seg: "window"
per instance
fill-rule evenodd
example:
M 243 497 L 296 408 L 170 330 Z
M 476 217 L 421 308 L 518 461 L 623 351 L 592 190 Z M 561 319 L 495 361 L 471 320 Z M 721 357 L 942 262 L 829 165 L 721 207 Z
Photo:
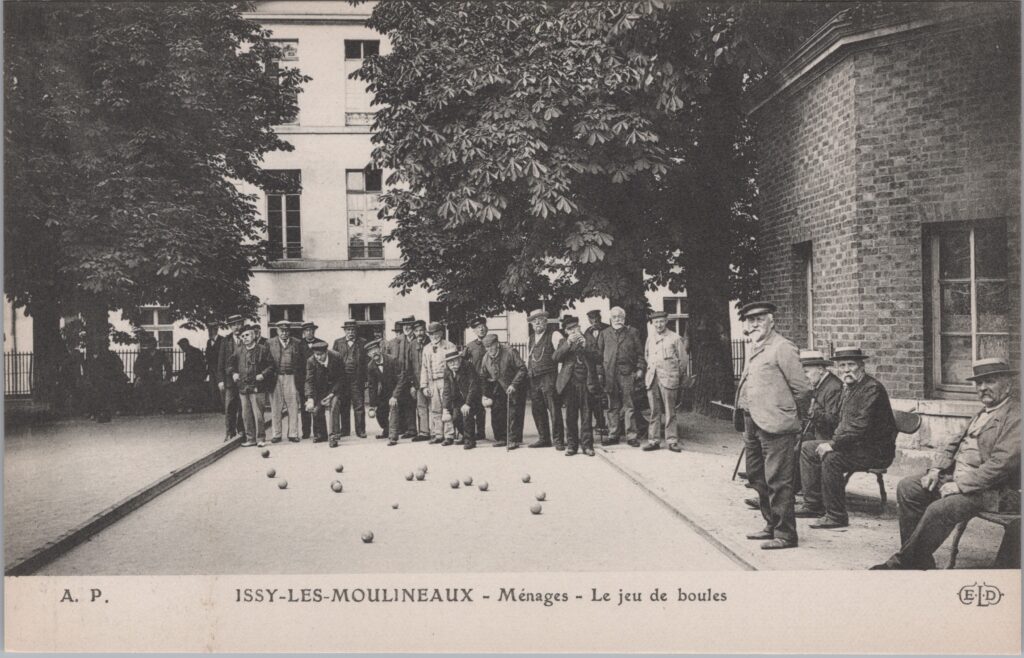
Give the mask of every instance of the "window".
M 273 170 L 267 172 L 270 179 L 267 185 L 267 208 L 268 238 L 271 260 L 302 258 L 300 210 L 301 174 L 300 170 Z
M 367 90 L 364 82 L 352 78 L 352 74 L 362 66 L 364 58 L 379 55 L 379 40 L 344 40 L 345 58 L 344 66 L 346 79 L 346 107 L 346 125 L 373 125 L 372 96 Z
M 168 307 L 144 307 L 142 311 L 142 321 L 139 327 L 155 338 L 159 349 L 164 350 L 172 350 L 174 346 L 173 339 L 173 323 Z
M 291 39 L 289 40 L 271 40 L 272 44 L 277 46 L 280 50 L 280 56 L 267 62 L 266 67 L 267 74 L 275 81 L 279 81 L 284 72 L 281 63 L 286 61 L 288 64 L 287 68 L 297 68 L 298 58 L 298 40 Z M 293 101 L 296 105 L 296 111 L 294 116 L 288 118 L 284 123 L 286 125 L 298 124 L 297 98 L 293 96 Z
M 350 317 L 358 323 L 357 334 L 359 337 L 369 340 L 384 336 L 385 330 L 384 316 L 385 304 L 350 304 Z
M 689 315 L 688 308 L 688 301 L 686 297 L 667 297 L 663 299 L 663 309 L 668 315 L 667 324 L 669 329 L 682 336 L 686 334 Z
M 272 338 L 277 336 L 277 330 L 272 324 L 284 320 L 295 322 L 301 322 L 304 318 L 304 305 L 267 305 L 268 314 L 269 334 Z
M 804 336 L 807 349 L 813 349 L 814 342 L 813 337 L 813 256 L 812 243 L 808 241 L 794 245 L 793 261 L 794 265 L 793 280 L 793 316 L 795 335 Z
M 968 391 L 972 389 L 966 378 L 972 374 L 972 360 L 993 357 L 1008 358 L 1010 342 L 1007 254 L 1007 239 L 1004 223 L 979 224 L 961 225 L 941 229 L 930 237 L 931 275 L 932 380 L 937 390 Z
M 378 217 L 382 184 L 382 170 L 365 169 L 363 170 L 347 170 L 346 175 L 348 227 L 349 233 L 349 259 L 383 259 L 383 239 L 382 235 L 383 223 Z

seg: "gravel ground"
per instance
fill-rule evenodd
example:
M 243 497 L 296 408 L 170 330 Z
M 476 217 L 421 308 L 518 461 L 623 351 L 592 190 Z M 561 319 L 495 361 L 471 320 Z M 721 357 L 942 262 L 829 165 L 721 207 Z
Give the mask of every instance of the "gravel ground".
M 259 449 L 239 449 L 46 567 L 43 574 L 185 574 L 548 571 L 722 570 L 739 568 L 600 458 L 566 457 L 552 449 L 508 452 L 487 443 L 475 450 L 407 443 L 391 448 L 369 439 L 344 444 L 338 450 L 308 443 L 271 448 L 271 458 L 261 458 Z M 429 466 L 425 481 L 406 481 L 405 475 L 423 464 Z M 539 492 L 547 494 L 540 516 L 529 511 Z M 449 482 L 472 476 L 474 484 L 453 489 Z M 343 483 L 343 493 L 332 492 L 330 485 L 335 478 Z M 360 540 L 366 530 L 376 535 L 371 545 Z M 265 475 L 270 467 L 278 472 L 273 480 Z M 482 480 L 490 485 L 485 493 L 477 487 Z M 527 472 L 532 477 L 529 485 L 520 481 Z M 344 473 L 335 473 L 336 464 L 344 464 Z M 277 487 L 286 478 L 287 490 Z
M 206 414 L 147 417 L 118 417 L 107 425 L 81 419 L 6 428 L 4 454 L 4 546 L 6 563 L 23 556 L 86 520 L 96 513 L 171 471 L 191 461 L 219 445 L 223 437 L 222 416 Z

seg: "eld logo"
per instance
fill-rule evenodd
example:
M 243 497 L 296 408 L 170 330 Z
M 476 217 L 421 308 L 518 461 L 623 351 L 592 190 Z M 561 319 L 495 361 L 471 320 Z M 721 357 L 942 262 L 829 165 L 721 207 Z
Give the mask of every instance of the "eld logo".
M 998 604 L 1003 597 L 1002 593 L 997 587 L 985 584 L 979 585 L 976 583 L 971 585 L 965 586 L 960 589 L 958 595 L 960 602 L 965 605 L 976 605 L 980 607 L 992 606 Z

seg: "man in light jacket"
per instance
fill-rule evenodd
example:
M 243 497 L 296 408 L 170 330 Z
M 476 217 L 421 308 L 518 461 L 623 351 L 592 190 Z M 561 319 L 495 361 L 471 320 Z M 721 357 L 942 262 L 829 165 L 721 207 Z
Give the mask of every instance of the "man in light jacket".
M 650 315 L 654 331 L 648 335 L 645 347 L 645 359 L 647 366 L 645 381 L 651 412 L 650 438 L 642 450 L 651 451 L 660 449 L 662 440 L 667 438 L 669 450 L 681 452 L 676 414 L 681 391 L 689 369 L 689 359 L 684 341 L 678 334 L 667 328 L 667 312 L 659 311 Z

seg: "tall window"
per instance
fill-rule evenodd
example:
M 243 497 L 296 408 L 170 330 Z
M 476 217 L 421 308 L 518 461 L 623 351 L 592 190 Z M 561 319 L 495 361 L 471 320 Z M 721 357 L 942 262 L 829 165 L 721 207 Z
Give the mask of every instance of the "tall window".
M 273 325 L 277 322 L 284 320 L 295 322 L 301 322 L 304 318 L 304 305 L 267 305 L 268 315 L 269 333 L 270 337 L 277 337 L 277 329 Z
M 1005 226 L 1002 222 L 946 227 L 931 236 L 932 375 L 936 388 L 948 390 L 971 390 L 966 378 L 972 374 L 971 360 L 992 357 L 1009 358 L 1010 320 L 1008 315 L 1007 244 Z
M 147 307 L 142 309 L 142 321 L 139 327 L 157 340 L 158 348 L 164 350 L 172 350 L 174 345 L 173 342 L 173 322 L 170 315 L 169 309 L 165 307 Z
M 364 58 L 379 55 L 379 40 L 345 40 L 344 44 L 345 52 L 345 75 L 346 125 L 373 125 L 373 113 L 371 108 L 372 98 L 371 94 L 367 91 L 365 82 L 354 79 L 350 76 L 362 66 Z
M 797 335 L 805 336 L 807 349 L 813 349 L 813 256 L 812 243 L 808 241 L 794 245 L 793 313 L 794 329 Z
M 378 332 L 382 337 L 385 332 L 384 314 L 385 306 L 383 303 L 375 303 L 371 304 L 350 304 L 350 317 L 358 323 L 357 335 L 367 340 L 371 340 L 377 337 Z
M 684 297 L 665 297 L 663 300 L 663 309 L 668 315 L 667 322 L 668 328 L 682 336 L 686 334 L 689 315 L 688 308 L 688 300 Z
M 266 69 L 267 73 L 274 81 L 279 81 L 282 74 L 285 68 L 297 68 L 299 59 L 298 52 L 298 40 L 294 39 L 287 40 L 271 40 L 271 43 L 277 46 L 280 50 L 280 57 L 272 59 L 266 63 Z M 297 97 L 292 96 L 295 103 L 296 110 L 295 115 L 284 121 L 284 125 L 298 124 Z
M 300 208 L 301 184 L 301 172 L 297 170 L 274 170 L 269 172 L 271 179 L 266 190 L 267 204 L 268 239 L 271 259 L 300 259 L 302 255 Z
M 377 216 L 380 206 L 380 197 L 382 185 L 382 171 L 373 169 L 347 170 L 346 175 L 348 227 L 349 231 L 349 259 L 383 259 L 383 239 L 382 235 L 383 223 Z

